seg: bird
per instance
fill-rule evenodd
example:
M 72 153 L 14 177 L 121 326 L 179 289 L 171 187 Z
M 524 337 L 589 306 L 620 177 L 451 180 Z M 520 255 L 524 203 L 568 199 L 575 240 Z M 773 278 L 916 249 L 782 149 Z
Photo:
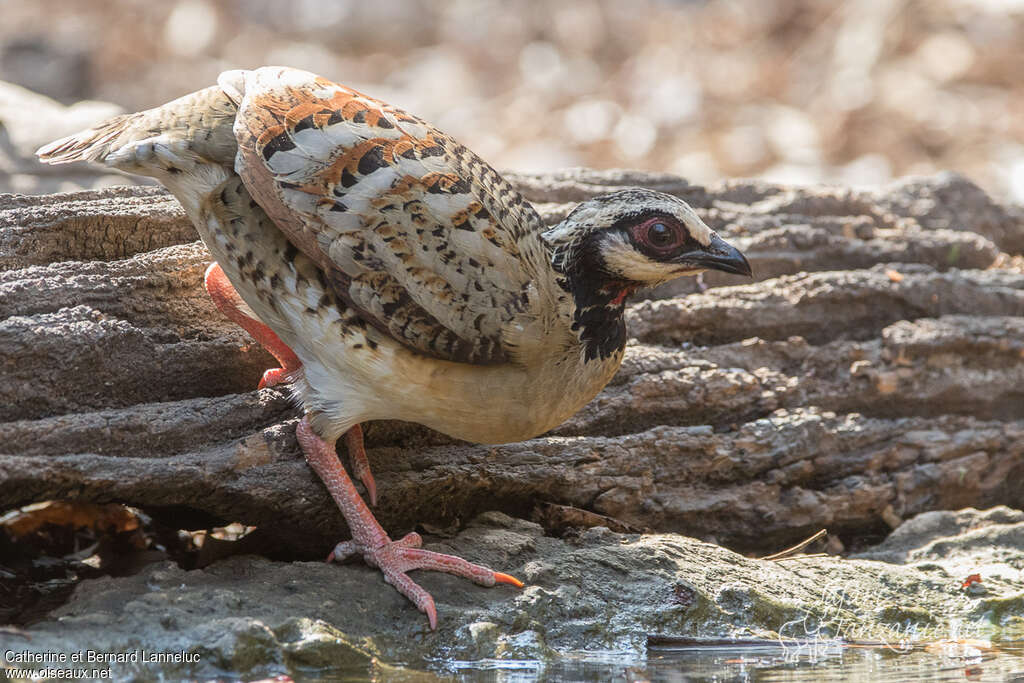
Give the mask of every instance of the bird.
M 555 428 L 597 395 L 621 365 L 627 340 L 624 312 L 627 298 L 638 290 L 710 269 L 751 277 L 751 267 L 742 253 L 709 228 L 689 205 L 678 197 L 643 188 L 624 189 L 583 201 L 555 226 L 547 227 L 534 207 L 490 165 L 451 137 L 412 114 L 303 69 L 269 66 L 221 73 L 216 84 L 150 110 L 119 116 L 39 148 L 39 159 L 52 164 L 86 161 L 157 179 L 178 199 L 213 258 L 203 282 L 217 308 L 254 337 L 281 365 L 264 373 L 259 388 L 286 385 L 302 411 L 295 433 L 304 456 L 338 506 L 352 534 L 333 548 L 327 561 L 360 556 L 426 615 L 431 629 L 437 629 L 436 602 L 406 573 L 416 568 L 451 573 L 485 585 L 524 586 L 516 577 L 424 548 L 417 532 L 393 541 L 371 513 L 378 493 L 363 444 L 361 423 L 389 418 L 417 423 L 458 439 L 490 445 L 525 440 Z M 368 506 L 337 456 L 336 443 L 344 438 L 353 475 L 364 484 Z

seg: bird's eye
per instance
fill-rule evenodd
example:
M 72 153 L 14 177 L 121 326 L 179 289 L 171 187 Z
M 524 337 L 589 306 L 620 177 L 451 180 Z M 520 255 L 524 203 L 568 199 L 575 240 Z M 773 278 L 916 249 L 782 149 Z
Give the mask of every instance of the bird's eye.
M 667 254 L 683 244 L 687 238 L 687 234 L 679 223 L 670 217 L 664 216 L 653 216 L 642 222 L 637 223 L 629 229 L 636 244 L 641 247 L 659 254 Z
M 676 231 L 664 222 L 655 222 L 648 227 L 647 234 L 647 239 L 652 246 L 659 247 L 666 247 L 672 245 L 677 239 Z

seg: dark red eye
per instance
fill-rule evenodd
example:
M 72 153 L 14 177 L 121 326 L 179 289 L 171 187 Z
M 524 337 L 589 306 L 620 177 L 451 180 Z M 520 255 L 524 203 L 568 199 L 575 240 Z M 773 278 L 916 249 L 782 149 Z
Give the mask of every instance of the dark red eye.
M 667 250 L 678 246 L 683 240 L 683 235 L 681 229 L 675 221 L 664 217 L 652 217 L 637 226 L 633 230 L 634 239 L 656 250 Z

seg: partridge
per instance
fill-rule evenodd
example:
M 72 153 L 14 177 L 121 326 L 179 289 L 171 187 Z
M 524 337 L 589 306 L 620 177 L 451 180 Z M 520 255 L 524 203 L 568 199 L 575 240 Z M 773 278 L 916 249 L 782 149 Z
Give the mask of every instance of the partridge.
M 147 111 L 120 116 L 39 149 L 45 162 L 97 161 L 117 169 L 156 178 L 178 198 L 214 258 L 204 282 L 217 307 L 264 345 L 282 366 L 265 372 L 260 387 L 287 381 L 304 414 L 295 431 L 302 451 L 333 497 L 351 529 L 352 539 L 337 544 L 328 560 L 360 555 L 427 616 L 432 629 L 438 623 L 433 598 L 406 574 L 414 568 L 450 572 L 489 587 L 501 583 L 522 586 L 515 578 L 452 556 L 426 551 L 415 532 L 393 541 L 379 525 L 337 457 L 335 443 L 344 436 L 354 472 L 375 505 L 376 488 L 363 447 L 360 422 L 393 419 L 416 422 L 456 438 L 490 444 L 523 440 L 553 429 L 603 389 L 621 363 L 627 338 L 623 315 L 626 298 L 639 289 L 709 269 L 750 276 L 750 266 L 742 254 L 719 237 L 680 198 L 644 189 L 629 189 L 586 200 L 549 230 L 533 207 L 488 164 L 447 135 L 413 115 L 306 71 L 278 67 L 223 72 L 216 85 Z

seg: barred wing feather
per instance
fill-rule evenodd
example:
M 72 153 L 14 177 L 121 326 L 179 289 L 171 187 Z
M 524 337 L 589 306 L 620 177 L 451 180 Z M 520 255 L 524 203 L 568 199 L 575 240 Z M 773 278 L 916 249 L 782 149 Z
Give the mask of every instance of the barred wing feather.
M 510 355 L 502 331 L 521 316 L 528 316 L 535 299 L 541 221 L 532 207 L 487 164 L 447 136 L 405 112 L 304 71 L 267 66 L 254 71 L 225 72 L 218 83 L 239 108 L 234 128 L 239 147 L 235 167 L 251 194 L 298 248 L 319 264 L 329 285 L 368 321 L 412 349 L 442 359 L 482 364 L 506 362 Z

